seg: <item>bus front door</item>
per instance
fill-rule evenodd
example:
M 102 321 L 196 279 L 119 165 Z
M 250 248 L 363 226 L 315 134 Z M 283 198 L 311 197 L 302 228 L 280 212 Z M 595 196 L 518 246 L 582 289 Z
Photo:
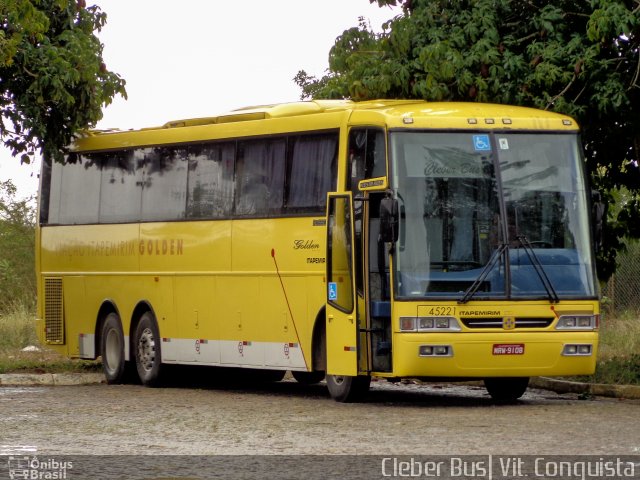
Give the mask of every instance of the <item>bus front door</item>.
M 351 191 L 344 194 L 330 194 L 328 198 L 327 237 L 327 278 L 326 327 L 326 346 L 327 374 L 335 376 L 358 376 L 359 347 L 358 342 L 358 305 L 355 288 L 354 261 L 354 220 Z

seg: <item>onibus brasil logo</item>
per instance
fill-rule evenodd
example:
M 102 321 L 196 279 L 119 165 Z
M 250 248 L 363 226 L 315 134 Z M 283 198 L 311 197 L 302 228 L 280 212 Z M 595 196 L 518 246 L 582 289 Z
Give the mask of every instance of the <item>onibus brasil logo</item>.
M 60 461 L 52 458 L 40 459 L 36 456 L 9 456 L 8 460 L 9 476 L 11 480 L 17 479 L 34 480 L 61 480 L 69 478 L 69 470 L 73 470 L 73 465 L 71 461 Z

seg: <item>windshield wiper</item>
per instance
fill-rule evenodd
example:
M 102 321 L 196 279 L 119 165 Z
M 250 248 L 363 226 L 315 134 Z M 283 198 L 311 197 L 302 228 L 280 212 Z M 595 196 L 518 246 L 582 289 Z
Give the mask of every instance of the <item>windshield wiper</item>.
M 494 252 L 476 280 L 472 284 L 465 292 L 462 298 L 458 300 L 458 304 L 465 304 L 473 297 L 489 274 L 495 264 L 498 260 L 508 248 L 508 243 L 502 243 Z
M 560 300 L 556 292 L 541 263 L 536 255 L 532 245 L 525 235 L 517 235 L 517 239 L 523 247 L 531 263 L 539 277 L 548 295 L 549 299 L 552 303 L 558 303 Z

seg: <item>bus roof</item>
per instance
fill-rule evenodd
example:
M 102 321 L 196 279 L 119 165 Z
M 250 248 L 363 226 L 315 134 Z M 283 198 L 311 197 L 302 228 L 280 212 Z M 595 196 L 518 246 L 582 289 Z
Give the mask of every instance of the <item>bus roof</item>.
M 330 126 L 337 128 L 347 120 L 352 124 L 385 125 L 390 128 L 535 130 L 578 131 L 576 121 L 567 116 L 538 109 L 495 104 L 454 102 L 430 102 L 419 100 L 374 100 L 359 102 L 348 100 L 313 100 L 306 101 L 246 107 L 211 117 L 173 120 L 159 126 L 134 130 L 91 130 L 80 135 L 72 147 L 73 151 L 87 151 L 123 148 L 136 146 L 197 141 L 219 138 L 268 134 L 300 130 L 324 129 Z M 262 120 L 285 119 L 284 126 L 271 133 L 268 126 L 258 127 Z M 313 114 L 334 114 L 317 116 Z

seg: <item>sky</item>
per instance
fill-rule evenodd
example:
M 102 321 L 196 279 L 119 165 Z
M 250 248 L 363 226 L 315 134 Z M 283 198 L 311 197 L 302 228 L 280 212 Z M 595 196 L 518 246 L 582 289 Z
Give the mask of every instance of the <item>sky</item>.
M 344 30 L 358 25 L 360 15 L 368 20 L 374 31 L 381 31 L 385 21 L 400 13 L 399 9 L 381 8 L 367 0 L 324 0 L 320 2 L 308 0 L 186 0 L 179 2 L 172 0 L 95 0 L 87 5 L 97 4 L 107 15 L 107 24 L 99 35 L 104 47 L 103 56 L 108 69 L 121 75 L 127 82 L 128 101 L 118 97 L 104 111 L 104 116 L 96 128 L 130 129 L 161 125 L 170 120 L 212 116 L 246 106 L 295 101 L 300 100 L 300 89 L 292 80 L 300 69 L 318 77 L 323 75 L 328 67 L 328 54 L 336 39 Z M 19 197 L 27 197 L 37 192 L 40 163 L 20 165 L 19 158 L 13 158 L 8 150 L 0 147 L 0 181 L 11 179 L 18 188 Z

